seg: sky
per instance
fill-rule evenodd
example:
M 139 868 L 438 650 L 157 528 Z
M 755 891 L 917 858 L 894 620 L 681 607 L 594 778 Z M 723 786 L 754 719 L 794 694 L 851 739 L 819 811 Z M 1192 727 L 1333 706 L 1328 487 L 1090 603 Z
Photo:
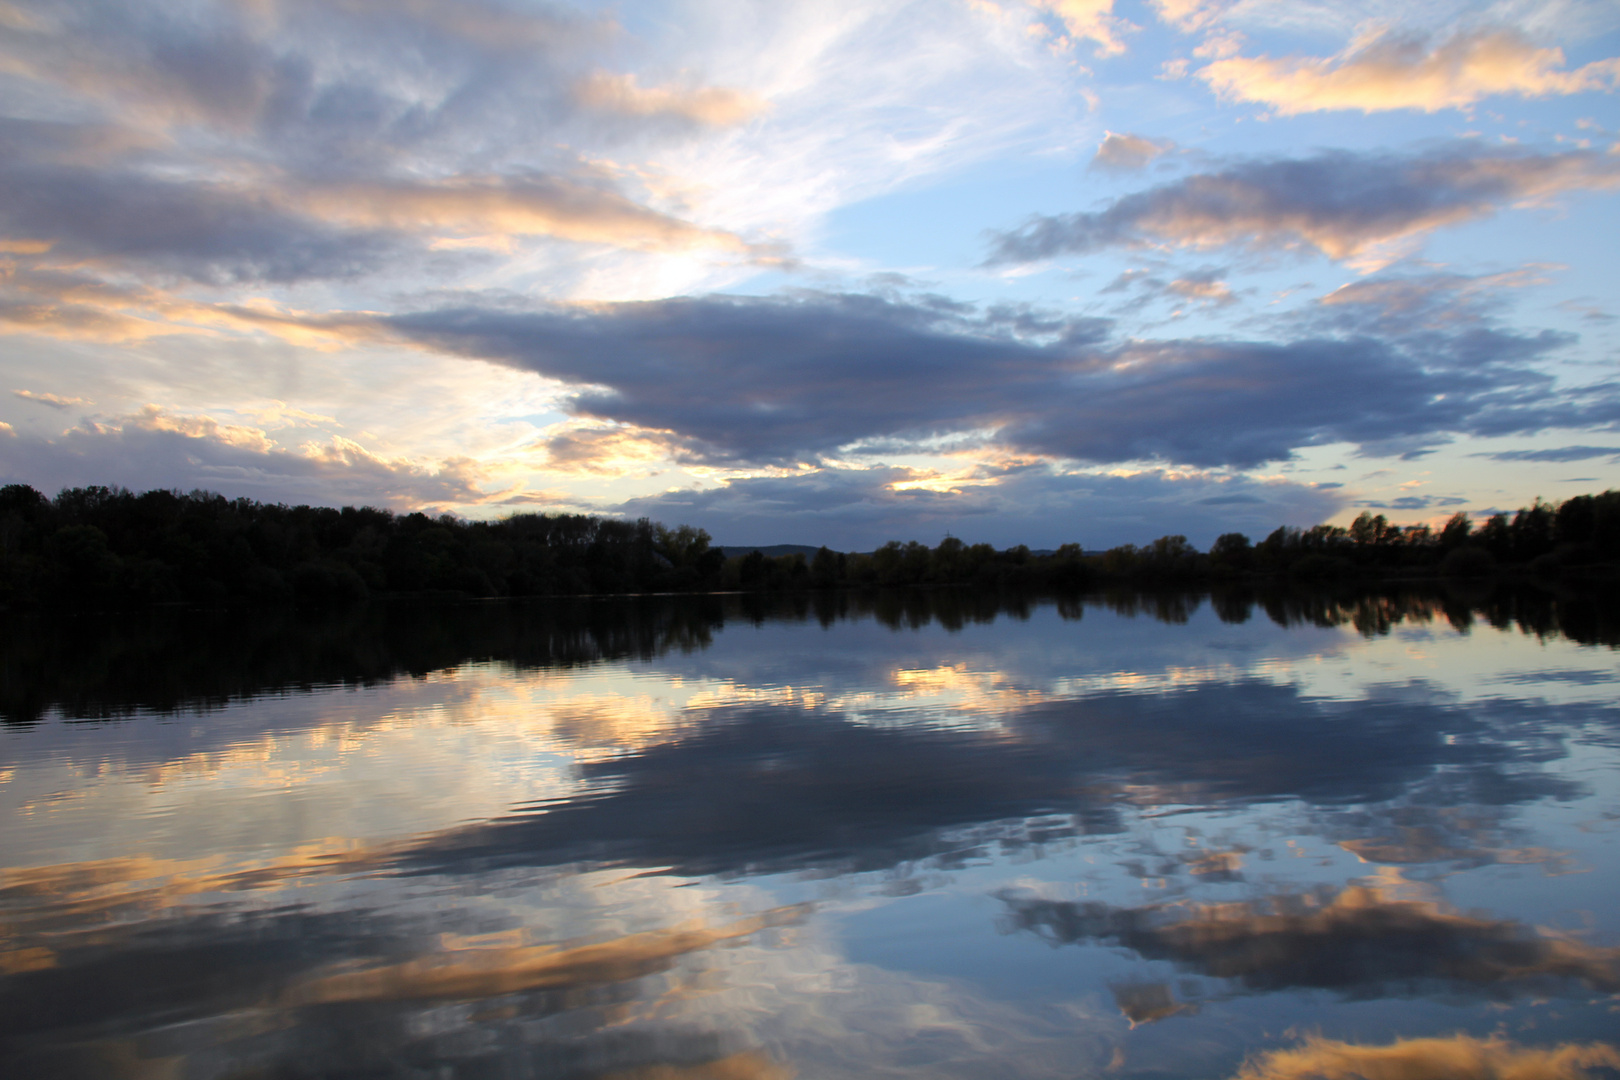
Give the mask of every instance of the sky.
M 1218 533 L 1347 521 L 1366 509 L 1409 524 L 1620 486 L 1620 4 L 1613 0 L 1362 0 L 677 0 L 566 4 L 505 0 L 0 0 L 0 482 L 205 490 L 275 502 L 381 506 L 486 519 L 527 512 L 595 513 L 694 524 L 730 544 L 809 543 L 863 551 L 894 538 L 1100 548 L 1178 533 L 1205 547 Z

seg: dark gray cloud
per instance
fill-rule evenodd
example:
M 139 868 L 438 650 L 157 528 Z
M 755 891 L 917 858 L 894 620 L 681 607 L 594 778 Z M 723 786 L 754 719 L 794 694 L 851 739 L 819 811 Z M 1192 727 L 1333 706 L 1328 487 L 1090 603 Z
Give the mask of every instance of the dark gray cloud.
M 1448 496 L 1409 495 L 1386 500 L 1370 500 L 1358 501 L 1354 505 L 1361 508 L 1382 509 L 1410 512 L 1433 508 L 1445 508 L 1468 505 L 1469 500 L 1461 497 Z
M 1099 463 L 1158 460 L 1194 465 L 1247 467 L 1287 458 L 1302 446 L 1345 441 L 1358 444 L 1435 443 L 1449 434 L 1499 434 L 1620 422 L 1620 398 L 1602 387 L 1563 392 L 1535 363 L 1573 339 L 1553 333 L 1516 335 L 1477 318 L 1446 327 L 1391 328 L 1385 336 L 1355 332 L 1352 304 L 1334 310 L 1334 324 L 1303 323 L 1284 341 L 1178 340 L 1116 342 L 1105 320 L 1054 317 L 1023 309 L 976 309 L 937 299 L 803 293 L 764 298 L 720 296 L 520 311 L 468 307 L 394 316 L 385 325 L 419 344 L 540 373 L 576 387 L 569 409 L 578 415 L 677 433 L 691 452 L 720 463 L 794 463 L 878 445 L 887 452 L 972 433 L 1012 451 Z
M 1499 461 L 1560 462 L 1588 460 L 1596 458 L 1620 458 L 1620 446 L 1603 447 L 1599 446 L 1573 445 L 1561 447 L 1533 450 L 1515 450 L 1476 455 Z
M 1104 342 L 1108 325 L 1100 320 L 1046 318 L 1018 308 L 981 313 L 944 300 L 897 301 L 871 295 L 802 294 L 765 298 L 717 296 L 514 312 L 472 308 L 396 316 L 387 323 L 406 337 L 441 349 L 527 369 L 580 387 L 571 407 L 578 414 L 681 433 L 705 444 L 713 461 L 781 462 L 826 454 L 859 440 L 901 436 L 918 440 L 997 423 L 1051 392 L 1061 378 L 1100 366 L 1101 356 L 1087 348 Z
M 1202 173 L 1118 199 L 1099 211 L 1030 218 L 1020 229 L 993 235 L 991 263 L 1022 263 L 1116 247 L 1237 247 L 1252 250 L 1312 248 L 1334 259 L 1354 257 L 1373 247 L 1485 216 L 1514 201 L 1583 188 L 1620 186 L 1620 162 L 1595 150 L 1548 154 L 1501 150 L 1466 141 L 1411 155 L 1331 151 L 1304 158 L 1248 161 L 1214 172 Z
M 0 230 L 11 236 L 36 238 L 49 243 L 52 260 L 89 260 L 142 267 L 208 281 L 251 280 L 290 281 L 306 278 L 348 276 L 374 268 L 404 245 L 405 237 L 382 230 L 344 228 L 284 209 L 260 192 L 234 185 L 166 180 L 133 171 L 30 162 L 17 122 L 0 127 Z

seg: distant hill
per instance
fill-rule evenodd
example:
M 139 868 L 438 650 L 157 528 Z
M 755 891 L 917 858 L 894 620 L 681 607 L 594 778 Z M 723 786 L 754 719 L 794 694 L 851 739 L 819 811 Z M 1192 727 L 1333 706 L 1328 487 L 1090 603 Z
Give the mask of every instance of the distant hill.
M 810 545 L 794 544 L 777 544 L 779 545 L 756 546 L 716 545 L 729 558 L 744 556 L 756 550 L 767 557 L 772 558 L 793 554 L 803 554 L 807 561 L 813 558 L 819 547 Z
M 767 557 L 773 558 L 788 554 L 801 553 L 809 560 L 813 558 L 819 547 L 810 545 L 786 544 L 759 546 L 713 545 L 723 551 L 727 558 L 742 556 L 754 551 L 758 551 Z M 1056 553 L 1053 549 L 1033 549 L 1030 554 L 1036 557 L 1048 557 Z M 1085 551 L 1085 555 L 1097 555 L 1100 551 Z M 871 552 L 851 553 L 846 554 L 871 554 Z

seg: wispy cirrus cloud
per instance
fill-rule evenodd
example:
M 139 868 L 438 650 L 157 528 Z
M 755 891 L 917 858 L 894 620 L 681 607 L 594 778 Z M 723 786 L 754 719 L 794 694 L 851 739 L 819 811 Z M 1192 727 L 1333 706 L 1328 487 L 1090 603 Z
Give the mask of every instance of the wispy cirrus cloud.
M 1204 29 L 1216 20 L 1228 6 L 1227 0 L 1151 0 L 1151 5 L 1162 21 L 1185 33 L 1189 33 Z
M 1118 247 L 1208 249 L 1229 247 L 1251 250 L 1312 250 L 1339 261 L 1361 257 L 1443 227 L 1485 218 L 1505 206 L 1573 191 L 1620 188 L 1620 157 L 1588 151 L 1542 154 L 1491 149 L 1466 141 L 1415 154 L 1332 151 L 1310 157 L 1242 162 L 1215 172 L 1201 173 L 1118 199 L 1101 211 L 1034 217 L 1018 230 L 993 235 L 991 264 L 1024 263 Z
M 1217 94 L 1229 100 L 1261 102 L 1284 116 L 1326 110 L 1376 111 L 1410 109 L 1425 111 L 1467 107 L 1491 95 L 1542 97 L 1614 89 L 1620 82 L 1620 58 L 1597 61 L 1566 71 L 1563 51 L 1555 47 L 1538 47 L 1515 29 L 1465 29 L 1431 47 L 1426 39 L 1385 29 L 1355 41 L 1336 57 L 1228 57 L 1214 61 L 1196 72 Z
M 641 86 L 635 75 L 593 72 L 575 84 L 574 93 L 580 103 L 589 108 L 636 117 L 667 117 L 713 126 L 729 126 L 746 121 L 766 109 L 767 103 L 759 96 L 724 87 L 696 85 L 667 85 Z

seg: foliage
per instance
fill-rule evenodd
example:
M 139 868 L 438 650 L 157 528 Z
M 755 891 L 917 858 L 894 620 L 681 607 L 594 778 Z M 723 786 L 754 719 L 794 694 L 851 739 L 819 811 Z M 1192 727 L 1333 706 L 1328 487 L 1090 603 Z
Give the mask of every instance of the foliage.
M 1074 542 L 1044 553 L 1017 546 L 1003 550 L 946 536 L 936 547 L 893 541 L 870 553 L 839 553 L 823 547 L 808 561 L 799 553 L 771 558 L 756 550 L 729 559 L 700 528 L 576 515 L 519 514 L 494 522 L 364 508 L 272 505 L 203 492 L 131 491 L 105 487 L 67 488 L 53 500 L 22 484 L 0 488 L 0 603 L 130 606 L 164 602 L 313 606 L 346 604 L 376 595 L 547 596 L 729 590 L 753 592 L 859 587 L 969 585 L 994 589 L 1083 589 L 1101 584 L 1172 585 L 1278 575 L 1313 581 L 1398 576 L 1480 577 L 1518 566 L 1541 575 L 1588 574 L 1620 562 L 1620 490 L 1574 497 L 1556 506 L 1539 500 L 1510 517 L 1499 512 L 1478 526 L 1458 513 L 1436 533 L 1426 525 L 1401 526 L 1365 512 L 1348 526 L 1280 527 L 1256 544 L 1241 533 L 1225 533 L 1203 554 L 1179 534 L 1087 554 Z

